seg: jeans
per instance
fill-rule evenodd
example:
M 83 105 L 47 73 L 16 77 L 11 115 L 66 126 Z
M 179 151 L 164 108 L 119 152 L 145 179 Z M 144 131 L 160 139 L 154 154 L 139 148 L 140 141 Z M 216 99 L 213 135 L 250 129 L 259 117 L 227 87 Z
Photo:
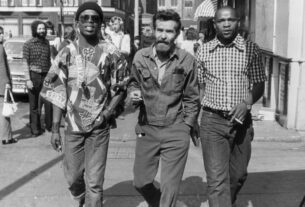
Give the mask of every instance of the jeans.
M 139 129 L 143 135 L 142 137 L 138 137 L 136 143 L 136 154 L 134 168 L 134 185 L 138 192 L 140 192 L 144 198 L 148 203 L 150 207 L 175 207 L 176 202 L 179 191 L 180 184 L 183 174 L 187 158 L 190 139 L 190 128 L 184 123 L 177 123 L 179 124 L 174 124 L 164 127 L 146 125 L 142 126 L 137 125 L 137 129 Z M 160 189 L 156 188 L 153 182 L 157 173 L 159 164 L 159 160 L 161 160 L 161 170 Z
M 4 140 L 8 140 L 12 138 L 12 134 L 11 123 L 10 117 L 4 117 L 2 114 L 3 105 L 4 97 L 2 96 L 0 96 L 0 139 Z
M 45 110 L 45 119 L 46 129 L 50 131 L 52 127 L 52 104 L 40 98 L 40 92 L 42 88 L 44 79 L 46 75 L 47 74 L 42 74 L 34 72 L 30 72 L 31 80 L 33 83 L 33 88 L 30 90 L 28 90 L 29 101 L 30 111 L 30 123 L 31 131 L 33 134 L 37 134 L 41 132 L 42 131 L 40 122 L 41 110 L 42 105 L 44 104 Z
M 69 189 L 73 197 L 80 199 L 85 198 L 85 207 L 103 207 L 103 186 L 107 155 L 110 134 L 108 124 L 104 123 L 103 125 L 96 128 L 90 133 L 75 133 L 66 131 L 64 141 L 63 151 L 64 153 L 63 167 L 65 176 L 69 185 Z
M 208 112 L 203 110 L 200 128 L 200 132 L 202 147 L 205 170 L 207 175 L 208 193 L 209 207 L 230 207 L 235 203 L 237 195 L 244 183 L 247 177 L 247 169 L 251 154 L 251 143 L 254 135 L 252 123 L 251 114 L 249 113 L 243 125 L 239 125 L 223 118 L 212 112 Z

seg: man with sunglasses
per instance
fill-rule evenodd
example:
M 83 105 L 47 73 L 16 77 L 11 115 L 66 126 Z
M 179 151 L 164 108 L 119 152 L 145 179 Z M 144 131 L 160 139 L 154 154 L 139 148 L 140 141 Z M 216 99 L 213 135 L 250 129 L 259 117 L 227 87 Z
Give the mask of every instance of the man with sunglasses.
M 204 163 L 207 176 L 208 190 L 208 201 L 210 207 L 227 207 L 236 206 L 236 198 L 247 177 L 247 168 L 251 154 L 251 142 L 254 136 L 251 115 L 251 106 L 263 95 L 264 89 L 264 82 L 266 78 L 263 67 L 260 49 L 255 43 L 245 39 L 238 33 L 239 21 L 236 11 L 230 7 L 222 7 L 216 13 L 214 19 L 214 26 L 216 30 L 216 37 L 199 48 L 197 55 L 198 69 L 198 78 L 204 96 L 201 102 L 202 106 L 202 116 L 200 128 L 200 135 L 202 146 Z
M 100 7 L 94 2 L 84 2 L 78 9 L 75 16 L 76 26 L 78 33 L 77 39 L 62 49 L 57 56 L 44 83 L 44 87 L 41 95 L 54 104 L 53 121 L 51 143 L 54 149 L 58 151 L 63 150 L 64 158 L 63 163 L 64 173 L 69 185 L 69 189 L 73 197 L 79 200 L 79 205 L 82 206 L 99 207 L 103 206 L 103 185 L 109 139 L 109 131 L 111 124 L 115 124 L 113 119 L 116 115 L 117 107 L 125 96 L 124 85 L 127 78 L 125 71 L 127 63 L 115 49 L 115 47 L 104 42 L 99 42 L 99 34 L 103 17 L 103 13 Z M 62 146 L 60 132 L 60 123 L 62 111 L 66 111 L 66 125 L 65 136 Z

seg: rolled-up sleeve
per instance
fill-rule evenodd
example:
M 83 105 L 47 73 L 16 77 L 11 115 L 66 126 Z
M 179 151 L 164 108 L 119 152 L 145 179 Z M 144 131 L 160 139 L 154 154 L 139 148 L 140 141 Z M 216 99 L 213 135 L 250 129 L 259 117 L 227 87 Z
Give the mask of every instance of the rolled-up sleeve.
M 204 67 L 203 60 L 203 52 L 202 47 L 199 47 L 197 52 L 196 55 L 196 64 L 197 68 L 196 66 L 198 80 L 199 84 L 201 84 L 205 83 L 205 71 L 206 71 Z
M 254 46 L 253 53 L 250 66 L 249 68 L 249 72 L 250 78 L 251 83 L 258 83 L 266 81 L 266 76 L 263 65 L 262 56 L 261 52 L 259 48 L 255 43 L 253 46 L 253 48 Z
M 138 51 L 135 56 L 133 61 L 130 73 L 130 78 L 128 82 L 128 93 L 129 93 L 136 90 L 140 90 L 140 84 L 139 86 L 140 78 L 139 73 L 137 67 L 136 67 L 138 60 L 139 62 L 140 55 Z

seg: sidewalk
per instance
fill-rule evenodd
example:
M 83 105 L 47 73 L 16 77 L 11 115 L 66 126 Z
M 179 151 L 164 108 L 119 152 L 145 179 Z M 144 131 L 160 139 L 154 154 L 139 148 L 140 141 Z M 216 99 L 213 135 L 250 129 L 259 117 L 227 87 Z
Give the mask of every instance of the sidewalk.
M 262 103 L 258 103 L 254 105 L 253 106 L 252 110 L 253 124 L 255 131 L 254 141 L 267 141 L 288 142 L 296 142 L 305 141 L 305 132 L 299 132 L 295 130 L 282 127 L 278 122 L 274 121 L 266 121 L 258 119 L 257 119 L 259 112 L 259 111 L 262 107 Z
M 61 161 L 63 156 L 51 148 L 49 141 L 51 133 L 46 133 L 39 137 L 35 138 L 28 137 L 29 129 L 23 126 L 28 116 L 23 112 L 23 118 L 13 119 L 14 137 L 20 139 L 18 143 L 10 145 L 0 145 L 0 207 L 73 207 L 78 205 L 70 197 L 64 176 Z M 254 207 L 294 207 L 301 199 L 305 191 L 305 171 L 304 160 L 305 154 L 304 150 L 305 146 L 300 140 L 289 141 L 296 137 L 302 137 L 299 133 L 281 128 L 276 122 L 254 121 L 255 131 L 255 141 L 253 145 L 253 153 L 249 168 L 249 179 L 241 193 L 238 207 L 245 207 L 248 202 L 252 203 Z M 132 186 L 135 139 L 134 127 L 136 122 L 137 114 L 127 114 L 124 120 L 118 120 L 118 128 L 111 131 L 111 138 L 109 148 L 104 187 L 105 207 L 137 207 L 143 199 Z M 191 144 L 189 155 L 182 182 L 179 197 L 188 207 L 200 207 L 201 203 L 206 202 L 206 181 L 202 158 L 201 149 L 195 147 Z M 160 179 L 158 174 L 156 180 L 157 186 Z M 259 142 L 262 140 L 269 143 Z M 286 142 L 276 142 L 280 140 Z

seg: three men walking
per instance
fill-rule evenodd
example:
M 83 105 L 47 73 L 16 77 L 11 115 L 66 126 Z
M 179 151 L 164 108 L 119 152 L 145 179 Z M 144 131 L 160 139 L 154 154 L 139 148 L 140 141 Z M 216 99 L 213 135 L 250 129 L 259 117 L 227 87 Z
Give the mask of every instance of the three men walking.
M 54 106 L 51 144 L 57 150 L 63 148 L 64 158 L 64 171 L 72 195 L 79 200 L 80 205 L 99 207 L 103 206 L 103 185 L 109 139 L 109 130 L 117 108 L 124 97 L 126 88 L 125 81 L 129 78 L 128 91 L 132 100 L 140 109 L 136 131 L 137 135 L 134 168 L 134 185 L 151 207 L 175 207 L 181 181 L 186 163 L 191 134 L 196 130 L 197 117 L 200 110 L 199 85 L 204 94 L 201 101 L 202 115 L 200 131 L 205 169 L 207 173 L 208 191 L 208 199 L 210 207 L 230 207 L 235 205 L 237 195 L 247 177 L 247 168 L 251 154 L 251 142 L 253 138 L 253 129 L 251 117 L 251 106 L 262 96 L 265 78 L 258 46 L 252 42 L 244 39 L 237 33 L 239 20 L 235 10 L 230 7 L 220 8 L 215 15 L 214 22 L 216 37 L 209 42 L 202 45 L 197 52 L 197 60 L 189 53 L 176 47 L 175 40 L 179 34 L 181 23 L 179 15 L 172 10 L 158 11 L 153 18 L 155 42 L 152 46 L 138 51 L 133 60 L 130 77 L 125 70 L 126 63 L 117 50 L 113 52 L 113 48 L 108 42 L 99 43 L 99 32 L 103 19 L 103 12 L 96 3 L 86 2 L 79 7 L 75 16 L 76 25 L 79 32 L 77 39 L 62 49 L 56 58 L 45 81 L 42 96 L 51 102 Z M 59 129 L 61 117 L 65 111 L 67 126 L 63 143 Z M 161 166 L 160 190 L 153 184 L 160 162 Z

